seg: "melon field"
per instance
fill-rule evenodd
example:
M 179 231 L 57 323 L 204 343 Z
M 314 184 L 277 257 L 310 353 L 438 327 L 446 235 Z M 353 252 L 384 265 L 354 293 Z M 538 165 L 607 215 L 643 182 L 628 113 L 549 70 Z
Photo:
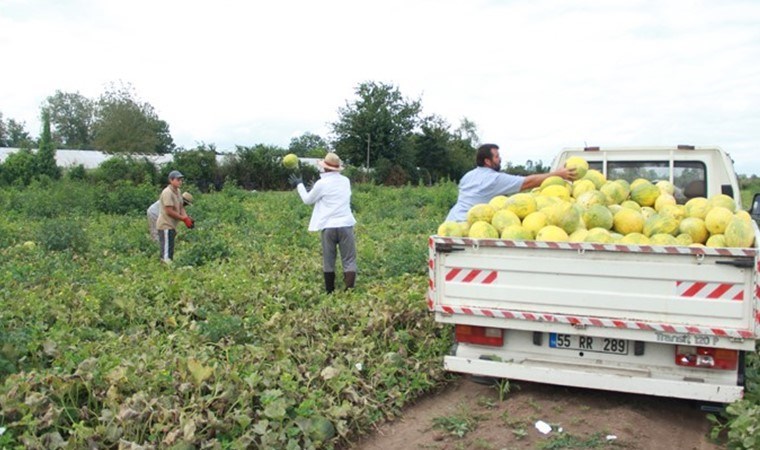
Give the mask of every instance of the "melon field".
M 319 235 L 306 230 L 311 211 L 294 192 L 253 193 L 233 188 L 211 194 L 197 194 L 189 213 L 197 220 L 195 229 L 179 228 L 174 264 L 169 268 L 159 262 L 157 245 L 149 240 L 145 210 L 159 193 L 154 187 L 121 185 L 100 189 L 71 182 L 0 191 L 0 370 L 0 448 L 326 448 L 349 445 L 352 440 L 444 380 L 441 357 L 451 344 L 450 329 L 435 324 L 425 308 L 427 237 L 456 198 L 455 184 L 432 189 L 355 186 L 354 193 L 359 270 L 356 290 L 343 293 L 341 276 L 334 295 L 323 294 Z
M 105 448 L 144 449 L 348 448 L 378 424 L 401 413 L 402 409 L 448 381 L 441 363 L 451 344 L 451 328 L 436 324 L 426 308 L 427 270 L 427 236 L 434 233 L 456 198 L 456 184 L 396 188 L 354 185 L 352 204 L 358 222 L 356 229 L 359 270 L 356 290 L 344 292 L 340 275 L 334 295 L 323 294 L 319 236 L 306 230 L 311 211 L 294 192 L 250 192 L 231 187 L 208 195 L 194 192 L 195 204 L 187 210 L 197 220 L 195 229 L 179 228 L 174 264 L 160 264 L 157 245 L 149 239 L 145 210 L 160 194 L 154 186 L 122 184 L 104 187 L 69 181 L 0 189 L 0 448 Z M 742 439 L 760 434 L 757 358 L 752 357 L 748 373 L 748 396 L 715 426 L 716 436 L 742 449 Z

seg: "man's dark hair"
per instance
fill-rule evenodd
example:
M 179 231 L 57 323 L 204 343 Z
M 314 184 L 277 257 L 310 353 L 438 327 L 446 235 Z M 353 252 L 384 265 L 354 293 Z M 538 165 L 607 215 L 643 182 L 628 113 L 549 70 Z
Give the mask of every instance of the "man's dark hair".
M 492 150 L 496 149 L 497 150 L 499 149 L 498 145 L 494 144 L 482 144 L 478 149 L 476 155 L 476 165 L 479 167 L 484 167 L 486 159 L 492 159 Z

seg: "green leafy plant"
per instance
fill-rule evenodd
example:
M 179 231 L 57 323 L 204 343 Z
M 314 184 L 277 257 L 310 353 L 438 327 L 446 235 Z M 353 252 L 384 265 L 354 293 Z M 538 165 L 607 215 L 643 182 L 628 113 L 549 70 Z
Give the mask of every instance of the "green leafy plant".
M 450 434 L 461 438 L 477 428 L 478 421 L 480 420 L 479 416 L 466 412 L 461 412 L 446 416 L 441 416 L 433 418 L 433 427 L 444 431 Z
M 0 190 L 0 205 L 5 209 L 0 228 L 8 231 L 7 245 L 0 246 L 0 287 L 5 302 L 0 324 L 2 367 L 0 426 L 7 428 L 2 441 L 6 447 L 115 448 L 124 443 L 161 448 L 334 448 L 400 412 L 403 407 L 446 381 L 441 361 L 451 342 L 451 329 L 434 322 L 420 301 L 427 274 L 424 270 L 401 273 L 424 260 L 426 236 L 449 206 L 427 207 L 410 215 L 406 203 L 424 204 L 431 195 L 423 188 L 397 190 L 383 187 L 362 199 L 362 214 L 383 219 L 375 222 L 359 215 L 358 238 L 361 263 L 378 269 L 364 271 L 354 292 L 322 295 L 319 238 L 306 230 L 311 210 L 292 192 L 248 192 L 233 186 L 198 197 L 190 213 L 198 220 L 195 230 L 179 229 L 174 266 L 160 265 L 155 244 L 148 238 L 145 210 L 160 190 L 155 186 L 112 182 L 113 199 L 134 194 L 135 200 L 123 206 L 110 206 L 111 193 L 103 194 L 103 187 L 68 179 Z M 398 254 L 392 273 L 383 271 L 382 261 L 394 248 L 393 240 L 418 249 Z M 52 223 L 62 224 L 53 235 L 43 234 Z
M 39 231 L 38 241 L 48 250 L 59 251 L 66 250 L 70 250 L 76 253 L 84 253 L 88 250 L 89 242 L 86 232 L 81 222 L 68 219 L 52 219 L 47 221 Z
M 723 418 L 719 418 L 713 414 L 708 414 L 708 419 L 713 425 L 711 432 L 711 439 L 718 440 L 724 433 L 729 448 L 746 449 L 751 449 L 760 448 L 760 405 L 751 402 L 747 400 L 741 400 L 726 407 Z
M 547 450 L 564 449 L 580 449 L 599 448 L 613 446 L 617 446 L 616 441 L 608 441 L 602 433 L 595 433 L 591 436 L 581 437 L 568 433 L 554 434 L 546 440 L 539 443 L 538 448 Z
M 511 388 L 509 379 L 503 378 L 498 380 L 494 383 L 494 387 L 497 391 L 499 396 L 499 401 L 502 402 L 506 399 L 506 395 L 510 392 Z

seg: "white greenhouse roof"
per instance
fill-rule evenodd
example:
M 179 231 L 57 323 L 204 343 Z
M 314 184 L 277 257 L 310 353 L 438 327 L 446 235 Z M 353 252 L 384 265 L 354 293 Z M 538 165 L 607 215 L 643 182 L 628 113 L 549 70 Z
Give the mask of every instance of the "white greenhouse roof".
M 110 154 L 94 150 L 72 150 L 60 149 L 56 151 L 56 162 L 59 167 L 68 167 L 82 164 L 85 168 L 90 169 L 96 168 L 104 161 L 114 156 L 118 156 L 121 154 Z M 173 158 L 171 154 L 160 155 L 152 154 L 132 154 L 131 157 L 140 158 L 144 157 L 157 165 L 171 162 Z M 14 148 L 0 147 L 0 163 L 4 161 L 8 155 L 17 152 L 20 148 Z M 217 160 L 221 161 L 226 155 L 217 154 Z M 36 153 L 36 148 L 32 150 Z

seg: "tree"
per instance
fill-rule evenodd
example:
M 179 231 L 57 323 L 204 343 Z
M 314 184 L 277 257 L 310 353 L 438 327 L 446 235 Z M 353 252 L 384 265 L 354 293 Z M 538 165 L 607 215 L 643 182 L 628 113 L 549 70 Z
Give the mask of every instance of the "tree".
M 235 181 L 239 185 L 247 189 L 265 190 L 270 189 L 287 189 L 287 178 L 289 171 L 279 162 L 286 151 L 282 148 L 261 144 L 250 147 L 238 146 L 234 156 L 227 158 L 221 169 L 226 181 Z
M 334 148 L 347 163 L 359 166 L 365 165 L 369 154 L 370 167 L 379 166 L 376 174 L 379 181 L 384 181 L 391 172 L 397 177 L 399 168 L 410 175 L 414 172 L 414 152 L 411 140 L 413 132 L 419 121 L 418 115 L 421 110 L 420 100 L 409 100 L 404 98 L 398 88 L 389 84 L 370 82 L 363 82 L 356 88 L 355 93 L 358 98 L 351 103 L 347 101 L 345 108 L 340 108 L 338 121 L 331 124 L 334 137 Z
M 155 149 L 156 153 L 163 154 L 172 152 L 177 147 L 175 145 L 169 129 L 169 124 L 165 121 L 157 118 L 152 121 L 152 128 L 156 135 L 158 142 Z
M 7 147 L 30 148 L 35 144 L 29 133 L 25 129 L 25 123 L 16 121 L 9 118 L 6 123 L 2 119 L 2 113 L 0 113 L 0 146 Z
M 42 109 L 48 112 L 53 130 L 53 139 L 61 148 L 76 149 L 88 149 L 92 147 L 93 124 L 95 113 L 95 105 L 93 101 L 78 93 L 65 93 L 57 90 L 55 94 L 47 98 Z
M 449 170 L 448 175 L 450 179 L 458 182 L 465 173 L 473 168 L 475 164 L 476 147 L 478 147 L 480 143 L 476 124 L 465 117 L 461 119 L 459 127 L 455 131 L 449 147 Z
M 448 169 L 450 165 L 449 156 L 449 145 L 453 137 L 449 131 L 449 125 L 442 118 L 435 116 L 431 116 L 423 119 L 420 133 L 414 136 L 414 142 L 417 167 L 424 170 L 427 174 L 428 182 L 433 183 L 448 175 Z
M 216 186 L 218 171 L 216 159 L 216 147 L 212 144 L 208 145 L 200 143 L 196 149 L 184 151 L 176 151 L 173 156 L 173 161 L 172 165 L 173 169 L 179 170 L 184 176 L 187 184 L 189 182 L 194 184 L 202 191 L 207 192 L 211 186 Z
M 5 121 L 4 123 L 2 112 L 0 112 L 0 147 L 6 147 L 8 146 L 7 135 L 7 131 Z
M 42 117 L 43 125 L 43 131 L 39 141 L 39 146 L 37 154 L 35 155 L 36 161 L 36 175 L 46 175 L 52 179 L 56 179 L 60 178 L 60 170 L 56 164 L 55 156 L 56 152 L 55 144 L 52 139 L 49 113 L 43 109 Z
M 159 119 L 153 107 L 148 103 L 142 103 L 136 98 L 130 86 L 112 87 L 99 98 L 96 114 L 93 143 L 96 148 L 109 152 L 138 153 L 170 153 L 175 147 L 174 143 L 169 132 L 169 125 L 164 121 Z
M 463 117 L 460 122 L 459 127 L 455 130 L 455 134 L 458 139 L 468 142 L 471 147 L 475 148 L 480 145 L 480 138 L 479 138 L 476 124 L 467 118 Z
M 545 173 L 550 171 L 550 168 L 547 164 L 545 167 L 540 159 L 536 162 L 528 159 L 524 165 L 516 165 L 511 162 L 507 162 L 506 166 L 505 171 L 511 174 L 517 175 L 524 176 L 535 174 Z
M 452 132 L 448 123 L 442 118 L 435 116 L 429 116 L 422 121 L 421 130 L 415 137 L 415 146 L 417 166 L 427 174 L 428 181 L 432 183 L 447 178 L 457 181 L 474 166 L 476 150 L 473 143 L 478 141 L 476 127 L 474 123 L 464 118 L 457 129 Z
M 309 132 L 307 132 L 299 136 L 291 139 L 288 150 L 300 157 L 312 156 L 315 157 L 323 157 L 326 153 L 329 146 L 328 145 L 327 141 L 320 136 Z

